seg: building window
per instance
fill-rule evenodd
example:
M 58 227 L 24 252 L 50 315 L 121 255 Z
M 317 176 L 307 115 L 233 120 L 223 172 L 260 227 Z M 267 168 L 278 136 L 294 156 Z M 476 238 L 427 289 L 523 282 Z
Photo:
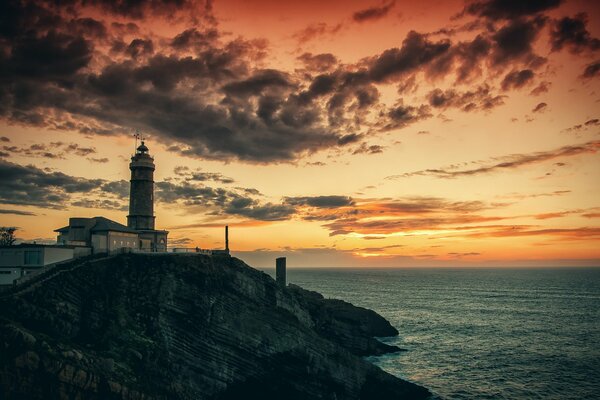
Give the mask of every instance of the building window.
M 25 251 L 24 254 L 24 264 L 27 265 L 37 265 L 41 264 L 41 251 Z

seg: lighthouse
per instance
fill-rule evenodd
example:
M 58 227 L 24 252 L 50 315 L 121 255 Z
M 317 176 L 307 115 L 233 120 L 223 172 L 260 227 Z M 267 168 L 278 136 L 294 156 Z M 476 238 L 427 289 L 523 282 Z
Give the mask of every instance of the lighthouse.
M 143 140 L 140 146 L 137 147 L 135 155 L 131 157 L 131 161 L 129 167 L 131 171 L 130 190 L 129 214 L 127 218 L 128 227 L 137 230 L 153 230 L 155 227 L 155 220 L 153 203 L 154 197 L 154 181 L 153 177 L 155 169 L 154 159 L 149 155 L 149 150 Z
M 155 229 L 154 203 L 154 176 L 155 166 L 153 157 L 149 154 L 149 150 L 142 139 L 141 145 L 136 148 L 136 152 L 131 158 L 129 166 L 131 172 L 130 189 L 129 214 L 127 217 L 127 223 L 128 227 L 138 232 L 139 238 L 138 248 L 142 250 L 151 251 L 166 251 L 167 245 L 167 231 Z

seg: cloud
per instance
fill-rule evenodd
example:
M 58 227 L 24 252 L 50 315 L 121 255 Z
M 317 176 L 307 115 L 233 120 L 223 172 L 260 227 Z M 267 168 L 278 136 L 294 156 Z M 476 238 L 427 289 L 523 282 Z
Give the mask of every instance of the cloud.
M 361 236 L 365 236 L 369 239 L 399 234 L 405 235 L 418 234 L 425 232 L 444 231 L 450 229 L 465 229 L 460 227 L 466 224 L 470 224 L 497 221 L 505 218 L 499 217 L 482 216 L 477 213 L 493 208 L 502 207 L 503 204 L 488 204 L 478 201 L 470 201 L 458 202 L 440 198 L 430 197 L 410 197 L 397 199 L 382 199 L 356 200 L 356 204 L 352 208 L 352 212 L 334 214 L 332 221 L 323 225 L 330 231 L 330 236 L 357 234 Z M 326 218 L 320 219 L 327 222 Z
M 537 37 L 540 31 L 545 25 L 546 19 L 538 17 L 530 20 L 514 20 L 508 23 L 492 35 L 492 39 L 494 43 L 494 48 L 491 57 L 492 66 L 499 67 L 518 61 L 532 68 L 536 68 L 542 65 L 546 60 L 538 56 L 533 51 L 533 44 Z
M 377 20 L 387 16 L 390 11 L 395 5 L 395 0 L 381 6 L 375 6 L 371 7 L 361 10 L 355 12 L 352 16 L 353 20 L 360 23 L 364 22 Z
M 23 216 L 35 216 L 38 215 L 32 212 L 20 210 L 6 209 L 0 209 L 0 214 L 9 214 Z
M 548 106 L 547 103 L 543 102 L 541 102 L 536 105 L 532 111 L 532 112 L 536 113 L 538 112 L 542 112 L 546 110 Z
M 526 69 L 519 71 L 512 71 L 505 76 L 501 84 L 502 90 L 516 89 L 521 88 L 530 83 L 533 79 L 535 74 L 531 69 Z
M 195 181 L 199 182 L 212 181 L 221 183 L 226 184 L 230 184 L 235 182 L 235 180 L 231 178 L 227 177 L 220 173 L 204 172 L 200 169 L 192 170 L 185 166 L 178 166 L 174 168 L 174 172 L 177 177 L 182 180 L 189 181 Z
M 381 83 L 402 77 L 429 63 L 449 51 L 451 44 L 449 40 L 443 40 L 436 42 L 429 41 L 426 36 L 411 30 L 404 40 L 401 48 L 392 48 L 369 60 L 368 76 L 374 82 Z
M 379 145 L 369 145 L 365 142 L 362 142 L 360 146 L 353 151 L 352 154 L 356 155 L 357 154 L 378 154 L 383 152 L 384 148 L 383 146 Z
M 96 153 L 96 149 L 93 147 L 83 147 L 75 143 L 51 142 L 50 144 L 40 143 L 36 143 L 28 147 L 8 146 L 2 146 L 3 150 L 8 153 L 21 155 L 22 156 L 38 158 L 59 159 L 64 159 L 66 154 L 73 154 L 77 156 L 84 157 Z
M 295 206 L 306 206 L 318 208 L 335 208 L 339 207 L 350 206 L 354 204 L 352 197 L 333 195 L 327 196 L 317 196 L 287 197 L 284 198 L 284 203 Z
M 588 120 L 583 123 L 577 124 L 573 126 L 563 130 L 563 132 L 569 133 L 570 132 L 577 132 L 591 128 L 591 127 L 600 126 L 600 119 L 598 118 L 594 118 L 589 120 Z
M 465 169 L 461 170 L 456 168 L 430 169 L 396 175 L 387 177 L 386 179 L 395 179 L 416 176 L 431 176 L 446 179 L 484 174 L 518 168 L 529 165 L 565 157 L 571 157 L 586 154 L 595 154 L 600 148 L 600 141 L 591 141 L 586 143 L 562 147 L 551 151 L 539 152 L 528 154 L 516 154 L 504 157 L 502 162 L 470 169 Z
M 91 162 L 103 164 L 108 163 L 110 160 L 108 158 L 104 157 L 102 158 L 89 158 L 87 159 Z
M 28 8 L 25 2 L 16 1 L 6 11 L 8 23 L 2 28 L 0 46 L 0 117 L 5 123 L 79 132 L 86 135 L 121 135 L 133 128 L 145 131 L 175 154 L 195 158 L 264 164 L 295 161 L 320 151 L 339 150 L 351 146 L 356 154 L 380 152 L 385 148 L 362 145 L 371 136 L 406 127 L 432 117 L 431 108 L 457 107 L 467 111 L 486 111 L 503 103 L 505 97 L 494 94 L 495 89 L 482 82 L 504 74 L 504 89 L 518 88 L 532 82 L 532 76 L 547 61 L 533 52 L 534 44 L 548 19 L 537 14 L 559 4 L 545 1 L 524 5 L 492 1 L 476 1 L 467 6 L 465 13 L 485 17 L 494 21 L 471 25 L 465 32 L 474 32 L 475 37 L 456 42 L 411 30 L 398 45 L 348 65 L 330 53 L 303 53 L 298 58 L 299 68 L 273 68 L 268 40 L 234 37 L 220 31 L 209 2 L 202 4 L 191 1 L 118 3 L 96 0 L 92 3 L 73 1 L 68 12 L 47 1 Z M 458 84 L 466 84 L 477 89 L 436 92 L 428 105 L 388 96 L 386 85 L 398 86 L 400 96 L 412 93 L 418 82 L 422 85 L 455 76 Z M 317 23 L 294 35 L 302 42 L 340 32 L 346 26 Z M 394 2 L 387 2 L 355 13 L 355 17 L 364 21 L 390 14 Z M 158 19 L 181 29 L 167 36 L 148 32 L 146 21 Z M 84 148 L 80 146 L 70 153 L 83 156 Z M 542 93 L 548 86 L 540 86 L 536 93 Z M 584 75 L 594 77 L 594 68 Z M 94 162 L 102 159 L 89 156 L 85 156 Z
M 504 104 L 504 100 L 506 96 L 494 94 L 488 85 L 482 85 L 473 90 L 462 92 L 457 91 L 453 89 L 449 89 L 445 91 L 441 89 L 435 89 L 427 94 L 429 104 L 435 108 L 445 109 L 450 108 L 461 108 L 462 111 L 469 112 L 477 110 L 490 110 Z
M 343 25 L 342 23 L 332 26 L 322 22 L 312 24 L 301 30 L 296 32 L 292 35 L 300 44 L 304 44 L 319 37 L 328 36 L 332 36 L 338 33 L 342 29 Z
M 69 200 L 72 194 L 88 194 L 104 182 L 100 179 L 86 179 L 67 175 L 61 172 L 46 172 L 32 165 L 23 166 L 6 161 L 0 159 L 0 174 L 3 178 L 0 182 L 0 203 L 8 204 L 37 206 L 43 208 L 59 208 Z
M 563 2 L 560 0 L 532 0 L 528 1 L 510 0 L 483 0 L 479 1 L 474 1 L 467 5 L 462 13 L 486 18 L 493 20 L 512 20 L 521 17 L 531 16 L 557 7 Z
M 567 241 L 598 240 L 600 237 L 600 228 L 590 227 L 566 228 L 557 228 L 531 229 L 531 227 L 521 226 L 505 226 L 486 231 L 465 234 L 465 237 L 475 238 L 490 237 L 516 237 L 539 236 L 548 236 L 557 240 Z
M 600 49 L 600 39 L 591 37 L 591 35 L 587 29 L 588 17 L 586 13 L 580 13 L 573 17 L 564 17 L 555 21 L 552 26 L 550 34 L 552 51 L 559 51 L 566 47 L 571 53 L 576 54 L 586 51 L 594 52 Z
M 232 215 L 237 215 L 253 219 L 265 221 L 273 221 L 288 220 L 295 212 L 295 208 L 284 204 L 273 204 L 271 203 L 261 204 L 257 201 L 249 198 L 238 197 L 230 201 L 224 208 L 224 213 Z
M 551 83 L 546 81 L 541 81 L 530 93 L 530 95 L 534 96 L 538 96 L 544 93 L 547 93 L 551 85 Z
M 311 53 L 304 53 L 297 58 L 300 60 L 308 70 L 316 72 L 327 72 L 336 67 L 339 61 L 336 56 L 330 53 L 323 53 L 314 55 Z
M 600 75 L 600 61 L 596 61 L 591 63 L 586 66 L 582 75 L 583 79 L 588 79 L 593 78 L 599 75 Z
M 81 199 L 79 200 L 73 201 L 70 203 L 72 206 L 86 208 L 109 210 L 128 211 L 128 205 L 123 201 L 108 199 Z

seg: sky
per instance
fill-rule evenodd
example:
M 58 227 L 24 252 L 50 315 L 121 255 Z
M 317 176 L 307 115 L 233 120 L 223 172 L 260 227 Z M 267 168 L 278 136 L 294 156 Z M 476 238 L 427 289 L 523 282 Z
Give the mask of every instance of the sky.
M 600 266 L 600 3 L 590 0 L 357 1 L 351 0 L 286 2 L 269 0 L 42 1 L 8 0 L 0 3 L 0 226 L 17 226 L 19 240 L 45 242 L 56 240 L 53 230 L 67 224 L 69 217 L 104 216 L 126 224 L 129 189 L 129 160 L 135 148 L 134 132 L 141 132 L 155 160 L 156 228 L 168 230 L 171 247 L 223 248 L 223 226 L 229 224 L 232 253 L 257 267 L 273 266 L 275 257 L 286 256 L 290 267 L 556 266 Z

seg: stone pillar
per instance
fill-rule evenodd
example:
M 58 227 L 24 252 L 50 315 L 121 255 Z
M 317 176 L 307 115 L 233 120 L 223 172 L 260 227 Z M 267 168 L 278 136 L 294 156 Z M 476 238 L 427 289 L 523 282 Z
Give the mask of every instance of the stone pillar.
M 229 249 L 229 241 L 228 230 L 228 226 L 225 226 L 225 249 L 228 253 Z
M 285 288 L 287 284 L 286 283 L 286 257 L 281 257 L 276 259 L 276 281 L 280 286 Z

